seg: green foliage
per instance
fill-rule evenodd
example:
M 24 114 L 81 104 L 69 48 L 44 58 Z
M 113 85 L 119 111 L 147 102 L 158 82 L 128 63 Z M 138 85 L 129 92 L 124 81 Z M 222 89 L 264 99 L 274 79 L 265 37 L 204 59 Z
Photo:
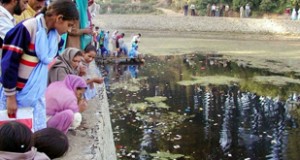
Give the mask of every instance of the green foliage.
M 245 6 L 248 2 L 251 7 L 251 10 L 256 12 L 256 14 L 259 14 L 267 12 L 270 13 L 283 13 L 286 8 L 293 6 L 298 7 L 300 4 L 300 0 L 195 0 L 196 7 L 199 13 L 205 13 L 207 4 L 212 4 L 214 3 L 218 5 L 219 4 L 229 4 L 230 8 L 234 10 L 232 11 L 238 12 L 240 7 L 241 6 Z M 186 2 L 183 0 L 174 0 L 174 4 L 175 2 L 179 4 L 179 2 Z
M 260 4 L 259 9 L 263 11 L 269 12 L 275 9 L 277 6 L 276 2 L 273 1 L 275 0 L 262 0 Z
M 111 13 L 124 14 L 134 14 L 151 13 L 155 11 L 155 10 L 151 4 L 143 3 L 139 4 L 123 3 L 125 4 L 119 3 L 110 3 L 112 4 L 102 3 L 104 4 L 99 4 L 101 5 L 101 9 L 100 14 L 102 14 L 107 13 L 107 9 L 109 5 L 111 8 Z

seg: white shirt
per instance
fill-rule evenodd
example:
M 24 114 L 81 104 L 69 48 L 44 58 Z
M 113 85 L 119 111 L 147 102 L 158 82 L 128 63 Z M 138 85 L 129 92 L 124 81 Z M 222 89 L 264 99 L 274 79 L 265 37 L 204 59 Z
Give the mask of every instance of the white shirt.
M 131 43 L 135 43 L 135 41 L 140 42 L 140 38 L 139 35 L 135 35 L 135 37 L 134 35 L 131 41 Z
M 4 7 L 0 5 L 0 37 L 2 40 L 3 43 L 5 36 L 9 30 L 13 28 L 16 24 L 16 22 L 14 18 Z M 0 53 L 0 57 L 2 57 L 2 45 L 4 44 L 1 44 Z
M 190 9 L 195 9 L 195 5 L 193 4 L 191 4 Z
M 7 32 L 11 29 L 16 25 L 15 19 L 14 19 L 13 15 L 10 14 L 4 7 L 0 6 L 0 39 L 1 37 L 3 41 L 4 39 L 4 38 Z

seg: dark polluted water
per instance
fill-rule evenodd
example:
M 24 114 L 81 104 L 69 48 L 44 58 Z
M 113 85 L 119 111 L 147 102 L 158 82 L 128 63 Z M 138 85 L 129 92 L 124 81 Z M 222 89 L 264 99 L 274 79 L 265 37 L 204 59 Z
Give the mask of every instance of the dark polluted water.
M 300 112 L 299 106 L 300 81 L 292 73 L 280 74 L 271 73 L 266 70 L 251 68 L 244 64 L 237 64 L 228 60 L 221 56 L 211 54 L 206 56 L 192 54 L 179 56 L 146 56 L 146 63 L 139 65 L 106 64 L 99 66 L 106 77 L 105 81 L 109 99 L 114 136 L 118 159 L 123 160 L 131 159 L 144 160 L 159 159 L 163 160 L 176 159 L 180 160 L 225 159 L 242 159 L 246 160 L 259 159 L 296 159 L 300 157 L 299 149 L 300 143 L 299 116 Z

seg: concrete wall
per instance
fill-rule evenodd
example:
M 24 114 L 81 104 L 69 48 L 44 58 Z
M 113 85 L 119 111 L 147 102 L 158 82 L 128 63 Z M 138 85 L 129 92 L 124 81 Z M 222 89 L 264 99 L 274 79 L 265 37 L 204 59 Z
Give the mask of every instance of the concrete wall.
M 104 84 L 96 85 L 97 91 L 97 97 L 96 97 L 88 102 L 88 108 L 83 114 L 83 125 L 77 129 L 73 131 L 69 131 L 67 136 L 68 136 L 70 144 L 70 149 L 68 153 L 63 157 L 59 159 L 64 160 L 116 160 L 116 153 L 111 123 L 109 108 L 108 100 Z M 92 71 L 92 77 L 100 76 L 100 73 L 94 62 L 90 67 Z

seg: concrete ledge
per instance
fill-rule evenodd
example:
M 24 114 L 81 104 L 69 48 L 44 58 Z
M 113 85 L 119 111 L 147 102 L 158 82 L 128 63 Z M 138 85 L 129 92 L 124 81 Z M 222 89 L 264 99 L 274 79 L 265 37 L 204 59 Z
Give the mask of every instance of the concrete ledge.
M 68 153 L 63 157 L 59 159 L 64 160 L 116 160 L 116 153 L 111 124 L 110 114 L 109 109 L 109 105 L 104 83 L 100 85 L 96 85 L 97 92 L 97 96 L 93 99 L 88 102 L 89 107 L 83 114 L 83 123 L 84 125 L 73 131 L 68 132 L 68 136 L 70 144 L 70 149 Z M 101 76 L 100 72 L 93 62 L 90 67 L 92 71 L 92 76 Z

